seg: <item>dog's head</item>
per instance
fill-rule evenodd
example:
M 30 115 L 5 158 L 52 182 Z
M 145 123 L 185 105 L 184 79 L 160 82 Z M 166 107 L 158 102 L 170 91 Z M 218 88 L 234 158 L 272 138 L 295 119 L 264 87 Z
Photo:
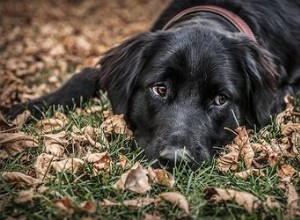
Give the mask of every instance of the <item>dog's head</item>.
M 115 113 L 124 115 L 138 142 L 143 149 L 148 159 L 157 159 L 159 164 L 172 166 L 175 160 L 179 161 L 183 159 L 193 166 L 207 160 L 211 159 L 215 152 L 215 147 L 219 147 L 227 143 L 233 138 L 233 133 L 227 130 L 234 129 L 239 125 L 261 125 L 270 120 L 272 97 L 272 89 L 276 83 L 276 71 L 270 54 L 261 48 L 253 41 L 242 34 L 234 34 L 230 36 L 207 29 L 187 28 L 183 30 L 163 31 L 144 33 L 130 39 L 109 51 L 100 62 L 101 66 L 100 83 L 107 92 Z

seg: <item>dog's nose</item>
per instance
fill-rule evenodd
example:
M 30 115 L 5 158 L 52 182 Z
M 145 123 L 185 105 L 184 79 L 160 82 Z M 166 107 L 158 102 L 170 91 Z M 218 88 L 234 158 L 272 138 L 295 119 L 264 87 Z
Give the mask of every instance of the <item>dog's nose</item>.
M 168 169 L 172 169 L 175 166 L 179 165 L 183 163 L 185 164 L 189 164 L 192 162 L 189 150 L 185 149 L 180 149 L 172 147 L 166 147 L 160 152 L 158 160 L 160 166 L 164 167 Z

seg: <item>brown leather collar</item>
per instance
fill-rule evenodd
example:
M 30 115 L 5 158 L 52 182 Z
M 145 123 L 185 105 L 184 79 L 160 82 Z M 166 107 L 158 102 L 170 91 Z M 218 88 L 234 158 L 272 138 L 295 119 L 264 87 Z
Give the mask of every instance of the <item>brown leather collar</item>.
M 189 8 L 181 12 L 174 17 L 169 21 L 167 23 L 163 28 L 162 30 L 165 30 L 169 28 L 173 23 L 181 18 L 185 15 L 195 12 L 201 11 L 214 13 L 219 15 L 226 19 L 227 20 L 232 24 L 241 32 L 246 34 L 254 40 L 256 41 L 255 36 L 251 29 L 248 25 L 242 18 L 230 11 L 226 9 L 217 6 L 209 5 L 200 5 L 202 6 L 197 6 Z

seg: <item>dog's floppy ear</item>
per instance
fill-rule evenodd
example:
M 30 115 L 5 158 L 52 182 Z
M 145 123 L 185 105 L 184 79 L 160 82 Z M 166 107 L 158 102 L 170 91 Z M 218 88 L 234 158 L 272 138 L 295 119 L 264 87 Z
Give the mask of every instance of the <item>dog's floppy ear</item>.
M 111 102 L 114 113 L 119 114 L 125 114 L 127 110 L 127 105 L 132 93 L 134 88 L 135 82 L 145 63 L 148 56 L 145 52 L 146 49 L 152 41 L 153 37 L 153 33 L 144 33 L 136 36 L 124 42 L 118 46 L 108 51 L 104 57 L 99 61 L 101 68 L 100 79 L 100 84 L 102 88 L 108 92 L 108 96 Z
M 247 37 L 243 36 L 237 36 L 233 41 L 233 52 L 236 60 L 237 60 L 239 69 L 244 76 L 248 100 L 246 100 L 246 108 L 248 112 L 246 116 L 246 119 L 249 124 L 255 123 L 256 125 L 261 126 L 269 123 L 271 118 L 274 101 L 275 93 L 278 83 L 280 72 L 283 70 L 278 62 L 277 62 L 275 57 L 269 52 L 261 47 L 258 43 L 251 39 Z

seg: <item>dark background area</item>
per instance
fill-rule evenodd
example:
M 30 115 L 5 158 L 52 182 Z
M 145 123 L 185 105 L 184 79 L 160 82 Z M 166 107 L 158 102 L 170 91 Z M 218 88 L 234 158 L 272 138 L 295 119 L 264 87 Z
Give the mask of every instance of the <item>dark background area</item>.
M 143 31 L 147 31 L 170 0 L 90 0 L 86 1 L 76 0 L 51 0 L 47 1 L 33 0 L 26 0 L 22 1 L 14 0 L 7 1 L 1 0 L 0 5 L 0 102 L 1 109 L 6 109 L 13 103 L 23 102 L 54 90 L 73 73 L 85 67 L 94 65 L 97 61 L 108 49 L 127 38 Z

